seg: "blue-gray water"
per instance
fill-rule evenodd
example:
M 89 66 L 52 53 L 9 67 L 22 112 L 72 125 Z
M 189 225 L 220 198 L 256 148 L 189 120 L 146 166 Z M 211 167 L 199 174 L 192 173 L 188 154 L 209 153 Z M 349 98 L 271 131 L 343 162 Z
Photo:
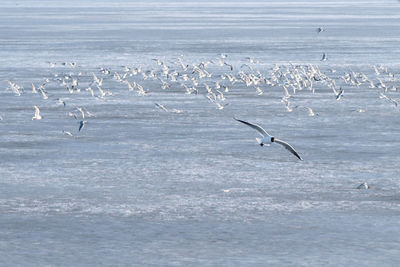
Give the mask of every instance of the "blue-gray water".
M 0 4 L 0 114 L 0 254 L 1 266 L 211 266 L 398 266 L 400 262 L 400 173 L 399 169 L 400 107 L 379 97 L 381 92 L 399 102 L 400 3 L 396 1 L 151 1 L 19 1 L 3 0 Z M 255 87 L 222 79 L 224 73 L 237 74 L 246 62 L 268 78 L 275 64 L 290 69 L 290 65 L 317 66 L 346 90 L 339 101 L 326 85 L 315 80 L 315 94 L 308 90 L 299 91 L 290 98 L 293 112 L 288 112 L 282 100 L 282 87 L 262 84 L 263 95 L 257 95 Z M 128 80 L 139 82 L 148 92 L 143 96 L 116 81 L 112 74 L 124 72 L 124 66 L 141 67 L 145 70 L 161 70 L 154 59 L 160 59 L 173 69 L 180 70 L 176 59 L 182 55 L 185 63 L 190 65 L 213 59 L 209 71 L 214 75 L 202 79 L 188 71 L 189 77 L 199 78 L 198 94 L 186 94 L 181 84 L 171 82 L 171 87 L 162 91 L 160 80 L 128 76 Z M 260 147 L 255 140 L 257 134 L 251 129 L 233 120 L 234 116 L 262 125 L 270 133 L 292 144 L 305 160 L 301 162 L 280 146 Z M 222 111 L 206 98 L 203 82 L 213 87 L 216 81 L 229 87 Z M 352 72 L 365 74 L 377 85 L 380 78 L 390 89 L 370 88 L 366 82 L 359 87 L 344 84 L 342 76 Z M 85 89 L 93 79 L 92 73 L 104 78 L 103 88 L 114 94 L 103 99 L 93 97 Z M 80 92 L 69 93 L 56 79 L 69 74 L 79 80 Z M 67 115 L 70 111 L 80 117 L 77 107 L 83 107 L 95 115 L 79 133 L 79 121 Z M 39 87 L 46 77 L 50 79 L 46 86 L 48 100 L 32 93 L 31 82 Z M 221 54 L 227 54 L 225 61 L 233 65 L 233 71 L 216 63 Z M 11 91 L 8 80 L 23 87 L 20 97 Z M 40 108 L 43 120 L 32 120 L 35 105 Z M 182 113 L 164 112 L 154 104 L 160 103 L 170 110 L 177 109 Z M 388 73 L 375 74 L 374 65 L 388 68 Z M 367 190 L 354 189 L 364 181 L 372 187 Z M 77 62 L 77 67 L 63 66 L 61 62 Z M 100 73 L 100 67 L 110 69 L 111 75 Z M 311 117 L 305 107 L 310 107 L 317 115 Z M 320 61 L 323 52 L 328 55 L 328 61 Z M 65 101 L 65 107 L 57 102 L 58 97 Z M 62 130 L 72 132 L 73 137 L 63 134 Z M 324 27 L 325 31 L 317 34 L 317 27 Z M 250 64 L 247 56 L 259 62 Z M 57 63 L 53 69 L 48 62 Z

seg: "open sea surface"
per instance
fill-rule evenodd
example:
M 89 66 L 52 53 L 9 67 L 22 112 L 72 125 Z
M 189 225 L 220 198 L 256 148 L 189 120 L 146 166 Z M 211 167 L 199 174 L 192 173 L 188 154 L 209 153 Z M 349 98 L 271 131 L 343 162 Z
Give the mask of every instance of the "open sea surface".
M 400 107 L 396 104 L 400 99 L 400 3 L 396 1 L 323 1 L 319 0 L 249 1 L 102 1 L 1 0 L 0 5 L 0 170 L 0 266 L 400 266 Z M 325 82 L 313 80 L 314 91 L 305 89 L 294 92 L 291 86 L 290 106 L 286 109 L 283 86 L 260 83 L 260 91 L 240 81 L 232 83 L 226 75 L 258 73 L 270 81 L 276 66 L 284 73 L 302 67 L 309 70 L 311 65 L 345 90 L 339 101 Z M 255 139 L 257 132 L 234 120 L 233 116 L 262 126 L 271 134 L 292 144 L 304 160 L 300 161 L 278 144 L 260 148 Z M 206 70 L 212 75 L 200 78 L 193 66 L 211 60 Z M 119 81 L 115 73 L 143 87 L 142 93 L 136 88 L 130 92 L 126 83 Z M 102 80 L 103 97 L 93 82 L 94 75 Z M 209 85 L 218 98 L 210 102 L 205 85 Z M 32 120 L 35 105 L 40 108 L 41 120 Z M 361 84 L 346 83 L 343 77 L 349 74 Z M 368 183 L 370 189 L 355 189 L 362 183 Z M 178 81 L 171 81 L 173 71 L 179 72 Z M 374 85 L 360 81 L 363 73 Z M 46 100 L 38 88 L 45 83 Z M 163 66 L 170 68 L 168 76 L 163 74 Z M 19 88 L 20 95 L 13 91 L 11 83 Z M 77 131 L 81 120 L 86 122 L 82 130 Z M 189 93 L 182 84 L 195 88 Z M 70 91 L 74 78 L 79 83 Z M 32 94 L 32 82 L 39 92 Z M 140 67 L 142 74 L 131 74 Z M 320 61 L 324 52 L 328 61 Z M 186 72 L 180 62 L 189 66 Z M 84 109 L 84 119 L 78 108 Z M 170 84 L 163 90 L 163 82 Z

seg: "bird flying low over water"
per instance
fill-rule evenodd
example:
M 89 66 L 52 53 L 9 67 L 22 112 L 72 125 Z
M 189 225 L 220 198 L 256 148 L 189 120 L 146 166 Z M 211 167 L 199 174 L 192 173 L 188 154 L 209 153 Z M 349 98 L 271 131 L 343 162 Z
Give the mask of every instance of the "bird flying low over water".
M 344 91 L 345 90 L 340 87 L 339 91 L 336 96 L 336 100 L 338 100 L 339 101 L 343 95 Z
M 34 108 L 35 112 L 33 118 L 32 116 L 32 120 L 41 120 L 42 118 L 41 114 L 40 116 L 40 111 L 38 107 L 36 106 L 34 106 Z
M 254 124 L 235 118 L 233 118 L 237 121 L 247 125 L 252 128 L 256 130 L 261 134 L 262 138 L 256 138 L 256 139 L 260 145 L 261 146 L 267 145 L 268 146 L 273 143 L 276 143 L 281 145 L 295 156 L 300 160 L 303 160 L 300 156 L 291 145 L 268 134 L 261 126 Z
M 327 54 L 325 53 L 323 53 L 321 60 L 322 61 L 327 61 L 328 59 Z

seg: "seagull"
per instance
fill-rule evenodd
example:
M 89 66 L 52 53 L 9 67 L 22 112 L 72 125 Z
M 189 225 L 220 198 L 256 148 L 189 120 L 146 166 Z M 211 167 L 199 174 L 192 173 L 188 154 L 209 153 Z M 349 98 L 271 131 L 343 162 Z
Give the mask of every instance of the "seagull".
M 109 74 L 112 72 L 110 70 L 102 67 L 100 67 L 100 71 L 104 74 Z
M 260 133 L 263 138 L 256 138 L 256 139 L 260 145 L 261 146 L 267 145 L 268 146 L 272 143 L 276 143 L 281 145 L 295 156 L 300 160 L 303 160 L 300 156 L 291 145 L 268 134 L 261 126 L 254 124 L 241 120 L 234 118 L 237 121 L 247 125 L 252 128 L 256 130 Z
M 315 114 L 315 112 L 311 109 L 313 108 L 307 107 L 303 107 L 308 110 L 309 116 L 315 116 L 319 114 Z
M 80 107 L 75 108 L 81 113 L 82 119 L 86 118 L 85 117 L 85 114 L 82 108 Z
M 81 120 L 79 123 L 79 127 L 78 131 L 82 131 L 81 130 L 87 123 L 87 121 L 85 121 Z
M 233 66 L 232 65 L 225 62 L 224 61 L 224 65 L 226 65 L 230 68 L 231 72 L 233 70 Z
M 319 33 L 324 31 L 326 30 L 322 27 L 318 27 L 320 28 L 317 28 L 317 33 Z
M 381 92 L 379 97 L 382 99 L 386 99 L 387 100 L 393 104 L 397 107 L 398 106 L 398 102 L 395 100 L 382 93 Z
M 40 92 L 41 92 L 43 100 L 44 99 L 48 99 L 48 97 L 44 88 L 44 85 L 43 85 L 39 87 Z
M 217 105 L 217 109 L 220 110 L 224 109 L 225 107 L 225 106 L 229 105 L 229 103 L 223 104 L 219 104 L 221 103 L 215 101 L 213 102 Z
M 72 137 L 74 135 L 70 132 L 68 131 L 64 131 L 63 129 L 62 133 L 64 134 Z
M 344 91 L 345 90 L 340 87 L 340 91 L 338 92 L 336 96 L 336 100 L 338 100 L 339 101 L 343 95 Z
M 84 106 L 83 109 L 85 113 L 86 111 L 87 116 L 90 117 L 95 117 L 95 115 L 87 110 Z
M 58 100 L 57 98 L 58 104 L 63 105 L 65 108 L 66 104 L 65 101 L 61 100 L 63 99 L 58 98 Z
M 42 118 L 41 114 L 40 116 L 40 111 L 38 107 L 36 106 L 34 106 L 35 112 L 34 117 L 33 115 L 32 120 L 41 120 Z
M 175 113 L 180 113 L 183 111 L 176 109 L 170 109 L 172 110 L 167 109 L 164 105 L 156 103 L 155 104 L 156 106 L 162 110 L 166 112 Z
M 36 94 L 37 92 L 35 85 L 32 83 L 31 82 L 32 88 L 32 93 Z
M 328 60 L 327 55 L 326 53 L 323 53 L 321 60 L 322 61 L 327 61 Z
M 371 187 L 365 182 L 363 183 L 356 187 L 358 188 L 355 189 L 368 189 Z
M 156 106 L 166 112 L 168 112 L 168 109 L 163 105 L 156 103 L 155 104 Z

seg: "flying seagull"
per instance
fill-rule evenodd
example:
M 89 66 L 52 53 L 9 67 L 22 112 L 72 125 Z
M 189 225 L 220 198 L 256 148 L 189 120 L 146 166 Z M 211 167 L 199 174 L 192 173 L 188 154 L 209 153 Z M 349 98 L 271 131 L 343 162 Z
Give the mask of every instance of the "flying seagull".
M 38 107 L 36 106 L 34 106 L 35 113 L 33 117 L 32 116 L 32 120 L 41 120 L 42 118 L 41 114 L 40 116 L 40 111 Z
M 336 100 L 338 100 L 339 101 L 343 95 L 344 91 L 345 90 L 340 87 L 339 91 L 336 96 Z
M 260 133 L 263 138 L 256 138 L 256 139 L 260 145 L 261 146 L 267 145 L 268 147 L 271 143 L 275 143 L 279 144 L 283 146 L 300 160 L 303 160 L 300 156 L 291 145 L 268 134 L 261 126 L 254 124 L 252 124 L 248 122 L 234 118 L 237 121 L 247 125 L 252 128 L 256 130 Z
M 74 135 L 70 132 L 68 131 L 64 131 L 63 129 L 62 133 L 64 134 L 72 137 Z
M 325 53 L 323 53 L 321 60 L 322 61 L 327 61 L 328 59 L 327 54 Z

